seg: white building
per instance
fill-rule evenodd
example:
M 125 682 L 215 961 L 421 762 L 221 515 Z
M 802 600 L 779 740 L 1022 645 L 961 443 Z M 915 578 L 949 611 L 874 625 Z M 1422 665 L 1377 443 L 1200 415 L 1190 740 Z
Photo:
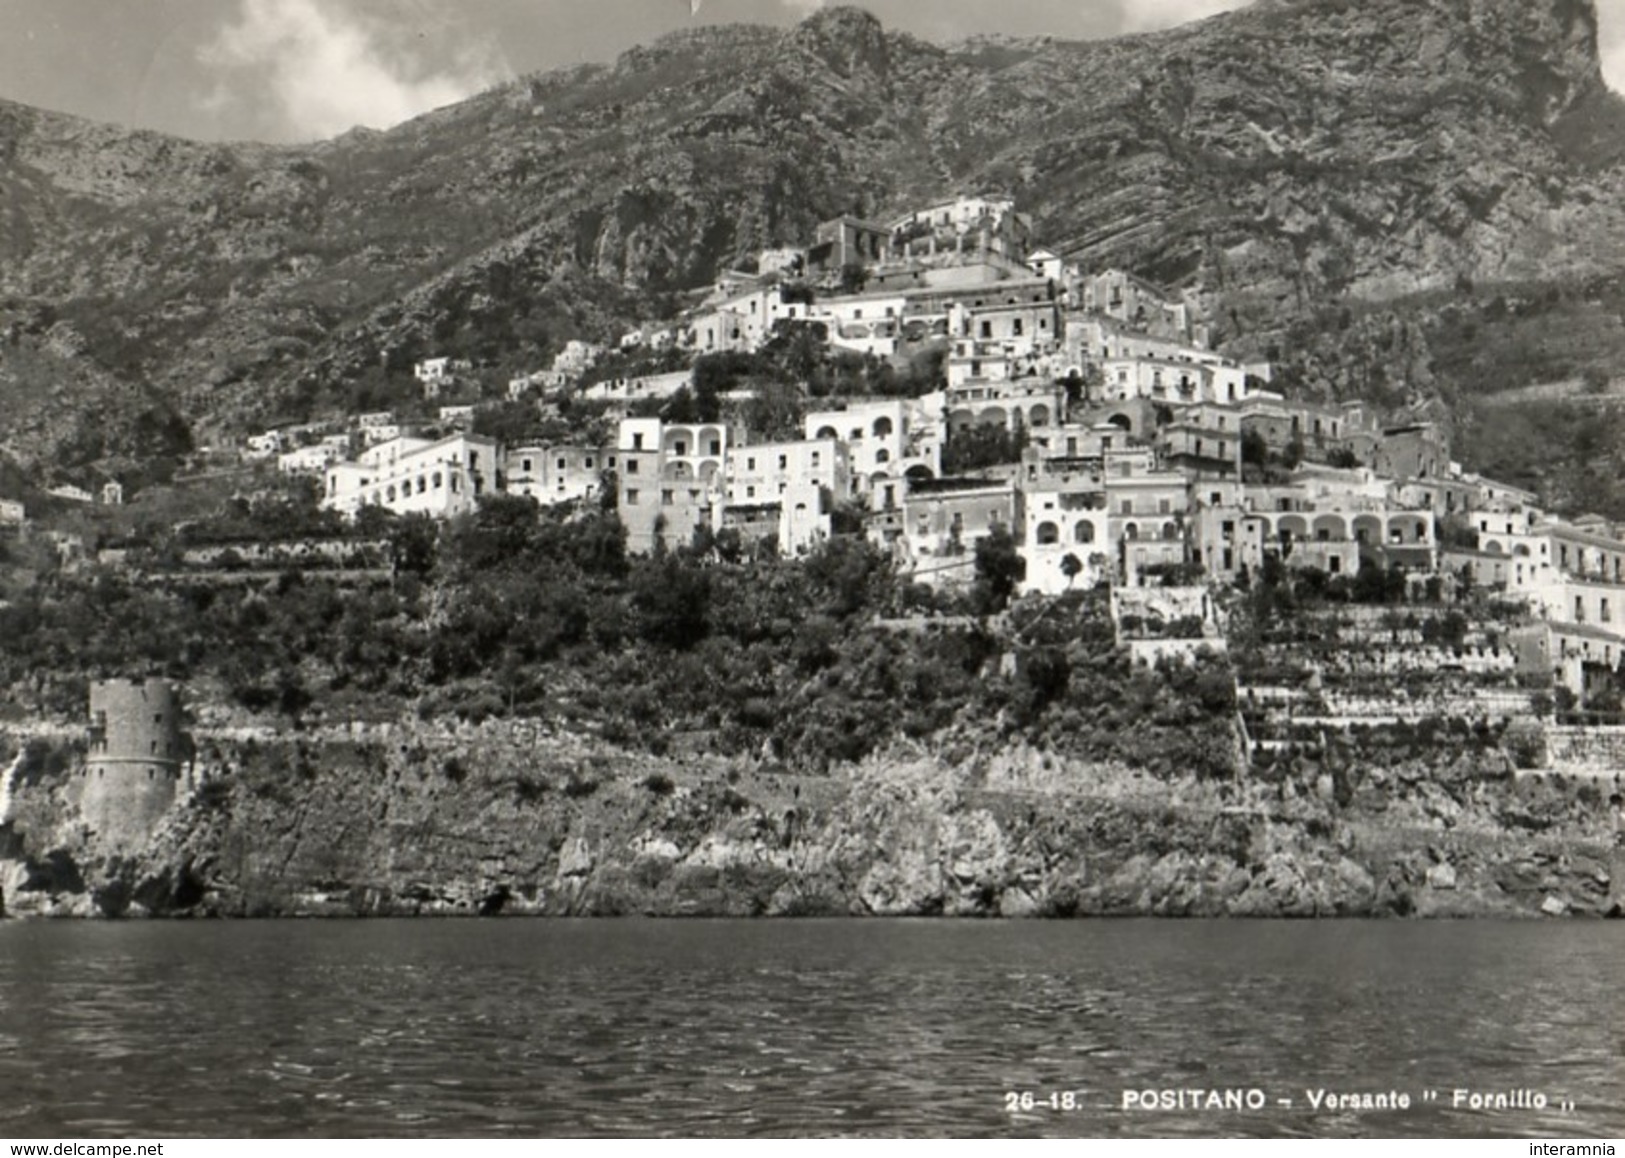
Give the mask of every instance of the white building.
M 916 226 L 928 227 L 934 230 L 951 228 L 962 235 L 986 219 L 996 220 L 1014 211 L 1015 203 L 1013 199 L 1002 197 L 976 196 L 960 196 L 953 199 L 921 208 L 904 215 L 892 223 L 893 232 Z
M 1059 284 L 1063 281 L 1065 274 L 1065 266 L 1064 259 L 1053 251 L 1046 248 L 1041 248 L 1027 255 L 1026 265 L 1038 276 Z
M 544 505 L 596 499 L 600 494 L 605 474 L 618 470 L 618 455 L 614 449 L 568 446 L 527 446 L 510 450 L 506 456 L 506 490 L 510 494 L 532 497 Z
M 1115 553 L 1111 539 L 1104 490 L 1089 485 L 1067 486 L 1051 484 L 1040 489 L 1028 488 L 1024 493 L 1022 554 L 1028 563 L 1021 590 L 1054 595 L 1073 589 L 1087 590 L 1114 572 Z
M 279 473 L 290 475 L 307 474 L 324 475 L 328 466 L 344 457 L 343 449 L 336 445 L 325 442 L 317 445 L 299 448 L 281 455 L 278 460 Z
M 846 496 L 851 490 L 849 452 L 846 443 L 815 440 L 758 444 L 730 448 L 727 454 L 726 489 L 727 502 L 739 504 L 777 501 L 785 498 L 792 490 L 800 488 L 823 488 L 837 498 Z
M 286 446 L 285 434 L 281 431 L 274 430 L 248 437 L 245 442 L 245 456 L 268 457 L 280 453 Z
M 591 401 L 632 401 L 670 398 L 683 388 L 691 386 L 693 377 L 691 369 L 665 373 L 623 378 L 614 378 L 594 383 L 583 391 L 582 398 Z
M 725 468 L 729 434 L 726 426 L 720 423 L 666 424 L 656 418 L 632 419 L 621 420 L 616 449 L 621 452 L 659 453 L 661 457 L 661 476 L 667 480 L 694 480 L 718 482 Z
M 327 469 L 323 506 L 353 517 L 363 506 L 376 505 L 400 514 L 423 513 L 440 519 L 473 510 L 480 496 L 494 492 L 501 467 L 500 448 L 496 440 L 460 434 L 434 442 L 404 437 L 369 449 L 355 462 L 333 464 Z

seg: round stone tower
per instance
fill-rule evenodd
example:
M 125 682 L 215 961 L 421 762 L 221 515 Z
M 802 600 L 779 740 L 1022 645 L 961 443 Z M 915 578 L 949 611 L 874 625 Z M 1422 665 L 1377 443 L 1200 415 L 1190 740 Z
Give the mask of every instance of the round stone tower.
M 108 851 L 132 851 L 144 845 L 177 797 L 185 749 L 179 694 L 166 680 L 103 680 L 91 684 L 89 695 L 90 720 L 89 751 L 81 776 L 80 810 L 96 844 Z

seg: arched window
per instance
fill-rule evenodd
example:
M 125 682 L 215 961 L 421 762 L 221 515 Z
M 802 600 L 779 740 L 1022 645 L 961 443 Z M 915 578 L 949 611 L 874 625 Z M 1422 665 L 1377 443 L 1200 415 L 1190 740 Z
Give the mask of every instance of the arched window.
M 1076 543 L 1083 544 L 1092 544 L 1095 540 L 1095 528 L 1093 522 L 1086 520 L 1082 520 L 1077 523 L 1074 530 L 1074 538 Z
M 1039 525 L 1036 532 L 1036 540 L 1039 545 L 1053 545 L 1058 543 L 1060 538 L 1059 528 L 1055 523 L 1046 521 Z

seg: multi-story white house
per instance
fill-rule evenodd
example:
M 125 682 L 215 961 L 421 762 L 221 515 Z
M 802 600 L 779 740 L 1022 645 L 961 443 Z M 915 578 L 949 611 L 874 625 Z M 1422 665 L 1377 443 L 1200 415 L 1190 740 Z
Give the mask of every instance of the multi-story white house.
M 411 438 L 401 438 L 372 447 L 355 462 L 336 463 L 327 468 L 322 506 L 352 517 L 367 505 L 379 506 L 399 514 L 424 513 L 440 519 L 473 510 L 480 496 L 498 491 L 502 465 L 500 445 L 492 439 L 460 434 L 433 442 Z
M 507 493 L 531 497 L 544 505 L 595 499 L 600 496 L 606 472 L 618 471 L 618 455 L 614 449 L 568 446 L 527 446 L 508 450 L 505 457 L 505 482 Z
M 660 452 L 662 477 L 682 480 L 698 479 L 709 483 L 718 479 L 724 469 L 729 438 L 728 428 L 723 423 L 667 424 L 656 418 L 627 418 L 620 422 L 617 448 L 623 455 L 628 452 Z
M 743 504 L 779 501 L 793 489 L 809 487 L 826 490 L 834 497 L 845 497 L 851 490 L 849 449 L 844 442 L 825 440 L 754 444 L 730 448 L 727 455 L 725 492 L 728 503 Z

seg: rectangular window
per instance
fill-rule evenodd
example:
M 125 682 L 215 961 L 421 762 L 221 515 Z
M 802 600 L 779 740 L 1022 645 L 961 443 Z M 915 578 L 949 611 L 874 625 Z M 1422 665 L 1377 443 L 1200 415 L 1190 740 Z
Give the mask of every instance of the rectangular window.
M 754 457 L 748 457 L 746 461 L 746 469 L 753 472 L 757 469 L 756 465 L 756 461 Z
M 521 460 L 522 473 L 529 474 L 533 472 L 533 460 L 529 458 L 526 458 Z
M 788 469 L 788 455 L 781 454 L 778 459 L 778 467 L 781 471 Z
M 675 457 L 687 457 L 687 445 L 685 441 L 680 440 L 674 443 L 673 452 Z
M 637 505 L 639 502 L 639 491 L 635 489 L 629 489 L 625 492 L 627 505 Z
M 557 461 L 557 469 L 564 472 L 567 468 L 567 459 L 563 458 L 559 458 Z
M 638 460 L 632 459 L 627 461 L 626 466 L 626 473 L 630 475 L 638 473 Z
M 675 499 L 674 491 L 670 490 L 662 490 L 662 505 L 669 506 L 674 505 Z
M 1133 513 L 1133 502 L 1129 499 L 1122 499 L 1120 505 L 1120 513 L 1124 515 L 1129 515 Z
M 633 449 L 638 450 L 643 450 L 644 435 L 641 433 L 634 433 L 633 438 Z
M 714 457 L 719 457 L 722 453 L 722 445 L 721 440 L 713 439 L 710 444 L 709 454 Z

